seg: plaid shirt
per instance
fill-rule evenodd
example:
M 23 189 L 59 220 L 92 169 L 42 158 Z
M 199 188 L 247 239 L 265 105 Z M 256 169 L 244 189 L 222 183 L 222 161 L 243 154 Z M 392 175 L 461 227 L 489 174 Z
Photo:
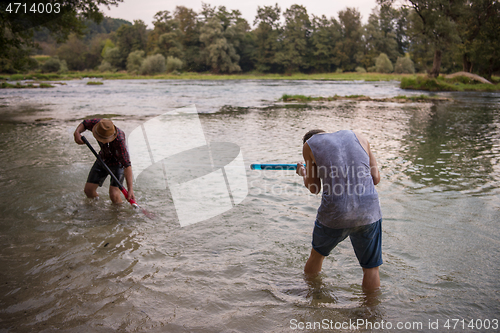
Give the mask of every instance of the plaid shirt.
M 117 127 L 118 136 L 115 139 L 109 143 L 104 144 L 98 141 L 99 145 L 101 149 L 99 154 L 103 160 L 109 167 L 114 166 L 120 166 L 124 168 L 131 166 L 129 154 L 126 146 L 125 133 Z M 92 119 L 85 119 L 82 123 L 85 129 L 91 131 L 95 124 L 96 124 L 102 119 L 98 118 Z

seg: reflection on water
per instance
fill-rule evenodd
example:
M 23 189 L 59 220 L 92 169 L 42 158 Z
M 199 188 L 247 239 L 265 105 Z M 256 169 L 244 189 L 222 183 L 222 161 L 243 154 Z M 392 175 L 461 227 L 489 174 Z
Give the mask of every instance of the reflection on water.
M 416 110 L 409 123 L 409 131 L 404 140 L 403 153 L 401 158 L 407 161 L 405 172 L 417 187 L 435 187 L 435 190 L 453 190 L 471 192 L 482 192 L 495 189 L 498 181 L 498 175 L 493 170 L 498 163 L 499 151 L 500 147 L 497 115 L 495 111 L 473 105 L 456 104 L 450 105 L 434 105 L 429 108 Z
M 360 94 L 385 97 L 399 94 L 395 84 L 306 82 L 229 82 L 107 81 L 99 88 L 76 80 L 48 92 L 2 90 L 0 114 L 0 162 L 2 166 L 0 201 L 0 330 L 8 332 L 55 331 L 226 332 L 290 332 L 292 322 L 346 322 L 359 319 L 374 325 L 381 322 L 420 322 L 426 325 L 431 320 L 453 318 L 496 318 L 500 312 L 497 272 L 500 261 L 499 200 L 499 94 L 445 94 L 457 101 L 439 104 L 406 104 L 344 101 L 318 104 L 288 106 L 275 102 L 284 92 L 308 95 Z M 383 265 L 380 270 L 382 287 L 376 295 L 366 295 L 361 288 L 362 273 L 349 242 L 343 242 L 324 262 L 322 274 L 315 280 L 305 280 L 302 271 L 308 257 L 315 214 L 321 198 L 308 193 L 293 171 L 247 171 L 249 192 L 245 200 L 231 210 L 209 220 L 181 228 L 170 196 L 161 183 L 154 186 L 137 183 L 134 190 L 139 203 L 158 217 L 152 221 L 126 205 L 112 205 L 107 198 L 107 181 L 98 200 L 85 199 L 83 186 L 94 155 L 72 142 L 72 132 L 82 118 L 106 114 L 128 134 L 143 122 L 176 107 L 194 104 L 208 112 L 199 116 L 207 142 L 229 142 L 241 148 L 247 167 L 252 162 L 295 162 L 301 160 L 300 138 L 311 128 L 359 130 L 368 137 L 381 169 L 382 181 L 377 185 L 383 213 Z

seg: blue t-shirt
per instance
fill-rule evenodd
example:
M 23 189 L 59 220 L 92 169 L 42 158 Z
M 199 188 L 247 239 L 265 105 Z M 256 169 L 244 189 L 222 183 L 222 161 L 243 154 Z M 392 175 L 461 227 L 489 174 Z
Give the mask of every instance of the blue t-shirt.
M 372 179 L 368 154 L 361 145 L 353 131 L 343 130 L 333 133 L 322 133 L 314 135 L 307 141 L 315 159 L 318 169 L 318 175 L 322 182 L 322 201 L 317 213 L 317 219 L 321 224 L 334 229 L 349 228 L 373 223 L 382 218 L 378 195 Z

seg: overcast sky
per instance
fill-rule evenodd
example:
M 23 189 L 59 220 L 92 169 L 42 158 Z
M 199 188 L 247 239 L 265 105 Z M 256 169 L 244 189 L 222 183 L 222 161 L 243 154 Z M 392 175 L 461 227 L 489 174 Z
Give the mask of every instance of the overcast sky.
M 315 0 L 252 0 L 241 1 L 219 0 L 205 0 L 204 2 L 214 6 L 225 6 L 227 10 L 238 9 L 252 27 L 256 15 L 258 6 L 273 6 L 277 2 L 283 12 L 293 4 L 303 5 L 306 8 L 309 15 L 313 14 L 319 16 L 323 15 L 338 18 L 337 13 L 347 7 L 355 7 L 361 14 L 363 23 L 366 23 L 371 12 L 376 6 L 376 0 L 339 0 L 335 1 Z M 197 12 L 201 11 L 202 1 L 198 0 L 125 0 L 117 7 L 103 8 L 105 15 L 115 18 L 119 18 L 127 20 L 131 22 L 136 19 L 142 20 L 147 24 L 149 28 L 153 28 L 152 22 L 154 16 L 158 11 L 165 10 L 173 12 L 177 6 L 184 6 L 192 9 Z

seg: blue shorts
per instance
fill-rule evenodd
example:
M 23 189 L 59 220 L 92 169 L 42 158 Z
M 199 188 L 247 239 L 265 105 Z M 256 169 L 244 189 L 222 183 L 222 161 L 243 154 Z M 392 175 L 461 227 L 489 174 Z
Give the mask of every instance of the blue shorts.
M 328 256 L 330 253 L 338 244 L 349 236 L 357 258 L 362 268 L 372 268 L 380 266 L 383 263 L 381 246 L 382 244 L 382 238 L 381 225 L 382 219 L 371 224 L 352 228 L 338 229 L 333 229 L 325 226 L 316 220 L 313 232 L 313 237 L 312 246 L 315 251 L 324 256 Z
M 97 159 L 94 164 L 89 173 L 87 180 L 88 183 L 97 184 L 101 187 L 109 174 L 106 169 L 102 166 Z M 119 179 L 121 184 L 123 184 L 124 176 L 124 169 L 119 166 L 114 167 L 109 167 L 115 176 Z M 120 187 L 115 180 L 111 176 L 110 184 L 111 186 Z

